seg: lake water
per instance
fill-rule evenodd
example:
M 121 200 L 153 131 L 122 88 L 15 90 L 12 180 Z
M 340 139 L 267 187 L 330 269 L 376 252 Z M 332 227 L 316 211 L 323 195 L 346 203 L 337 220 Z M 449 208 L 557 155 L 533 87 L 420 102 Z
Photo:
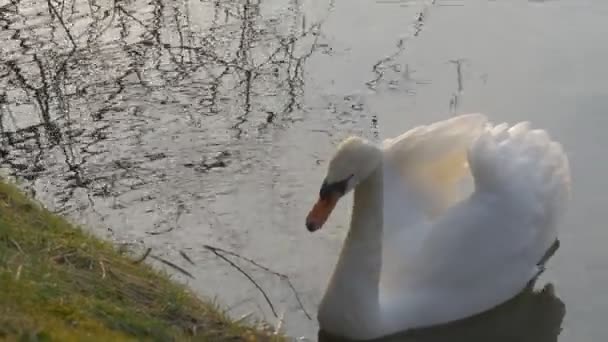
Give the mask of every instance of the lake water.
M 284 313 L 284 329 L 292 336 L 317 339 L 316 311 L 348 225 L 350 199 L 339 205 L 324 231 L 311 235 L 304 227 L 304 218 L 316 197 L 328 161 L 338 141 L 354 133 L 374 140 L 393 136 L 414 126 L 467 112 L 484 112 L 494 121 L 531 120 L 534 126 L 545 128 L 562 143 L 570 158 L 574 183 L 574 197 L 561 232 L 561 246 L 536 286 L 553 284 L 554 290 L 524 295 L 514 303 L 458 327 L 449 327 L 399 339 L 415 341 L 496 341 L 501 339 L 527 341 L 604 341 L 608 336 L 604 326 L 608 311 L 608 260 L 604 246 L 608 233 L 604 226 L 608 165 L 604 157 L 608 139 L 608 87 L 607 2 L 600 0 L 421 1 L 304 0 L 178 1 L 64 1 L 0 1 L 0 160 L 5 169 L 23 181 L 26 188 L 46 205 L 138 254 L 151 247 L 152 253 L 182 267 L 195 278 L 167 269 L 202 295 L 216 297 L 237 317 L 249 313 L 274 323 L 277 319 L 259 291 L 239 271 L 204 248 L 209 245 L 232 251 L 289 277 L 301 300 L 301 306 L 286 280 L 229 254 L 266 291 L 278 315 Z

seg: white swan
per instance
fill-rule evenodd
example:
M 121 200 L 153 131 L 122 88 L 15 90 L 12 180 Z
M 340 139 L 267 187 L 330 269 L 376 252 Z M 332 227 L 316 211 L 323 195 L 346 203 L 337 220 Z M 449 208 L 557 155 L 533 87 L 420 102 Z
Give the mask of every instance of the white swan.
M 531 130 L 528 123 L 490 125 L 482 114 L 467 114 L 426 126 L 417 127 L 394 139 L 385 140 L 382 147 L 360 138 L 349 138 L 342 143 L 331 161 L 317 201 L 308 215 L 305 226 L 311 231 L 318 230 L 326 221 L 339 198 L 354 189 L 354 202 L 350 227 L 334 272 L 318 310 L 319 327 L 334 335 L 361 340 L 377 338 L 413 328 L 425 327 L 465 318 L 497 306 L 516 295 L 541 272 L 540 260 L 557 238 L 556 226 L 570 196 L 570 175 L 567 157 L 558 143 L 551 140 L 545 130 Z

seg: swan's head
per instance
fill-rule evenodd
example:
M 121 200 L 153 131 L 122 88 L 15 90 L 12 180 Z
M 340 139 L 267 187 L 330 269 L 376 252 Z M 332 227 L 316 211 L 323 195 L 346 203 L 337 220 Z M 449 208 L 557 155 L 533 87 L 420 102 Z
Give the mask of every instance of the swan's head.
M 373 171 L 377 168 L 382 159 L 382 150 L 367 140 L 357 137 L 350 137 L 343 141 L 338 147 L 337 151 L 329 163 L 327 174 L 321 186 L 318 199 L 306 218 L 306 226 L 308 230 L 312 232 L 321 228 L 328 218 L 340 198 L 352 190 L 362 181 L 371 175 Z

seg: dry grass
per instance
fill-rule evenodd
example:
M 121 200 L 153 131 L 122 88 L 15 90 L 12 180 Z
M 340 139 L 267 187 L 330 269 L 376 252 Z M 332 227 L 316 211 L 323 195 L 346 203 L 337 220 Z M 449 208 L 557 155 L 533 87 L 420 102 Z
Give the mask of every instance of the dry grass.
M 159 341 L 186 340 L 209 341 L 285 341 L 284 337 L 274 335 L 270 329 L 262 329 L 232 321 L 215 304 L 198 299 L 185 288 L 172 282 L 164 275 L 117 252 L 112 245 L 91 236 L 38 206 L 24 196 L 14 187 L 0 181 L 0 340 L 66 341 L 94 340 L 115 341 Z

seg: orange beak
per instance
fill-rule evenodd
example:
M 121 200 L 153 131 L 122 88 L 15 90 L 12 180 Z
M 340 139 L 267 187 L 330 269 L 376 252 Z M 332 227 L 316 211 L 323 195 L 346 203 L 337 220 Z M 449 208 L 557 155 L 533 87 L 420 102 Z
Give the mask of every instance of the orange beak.
M 321 228 L 327 220 L 331 213 L 335 207 L 340 197 L 338 194 L 332 194 L 327 198 L 323 199 L 319 198 L 309 213 L 306 219 L 306 226 L 309 231 L 313 232 Z

